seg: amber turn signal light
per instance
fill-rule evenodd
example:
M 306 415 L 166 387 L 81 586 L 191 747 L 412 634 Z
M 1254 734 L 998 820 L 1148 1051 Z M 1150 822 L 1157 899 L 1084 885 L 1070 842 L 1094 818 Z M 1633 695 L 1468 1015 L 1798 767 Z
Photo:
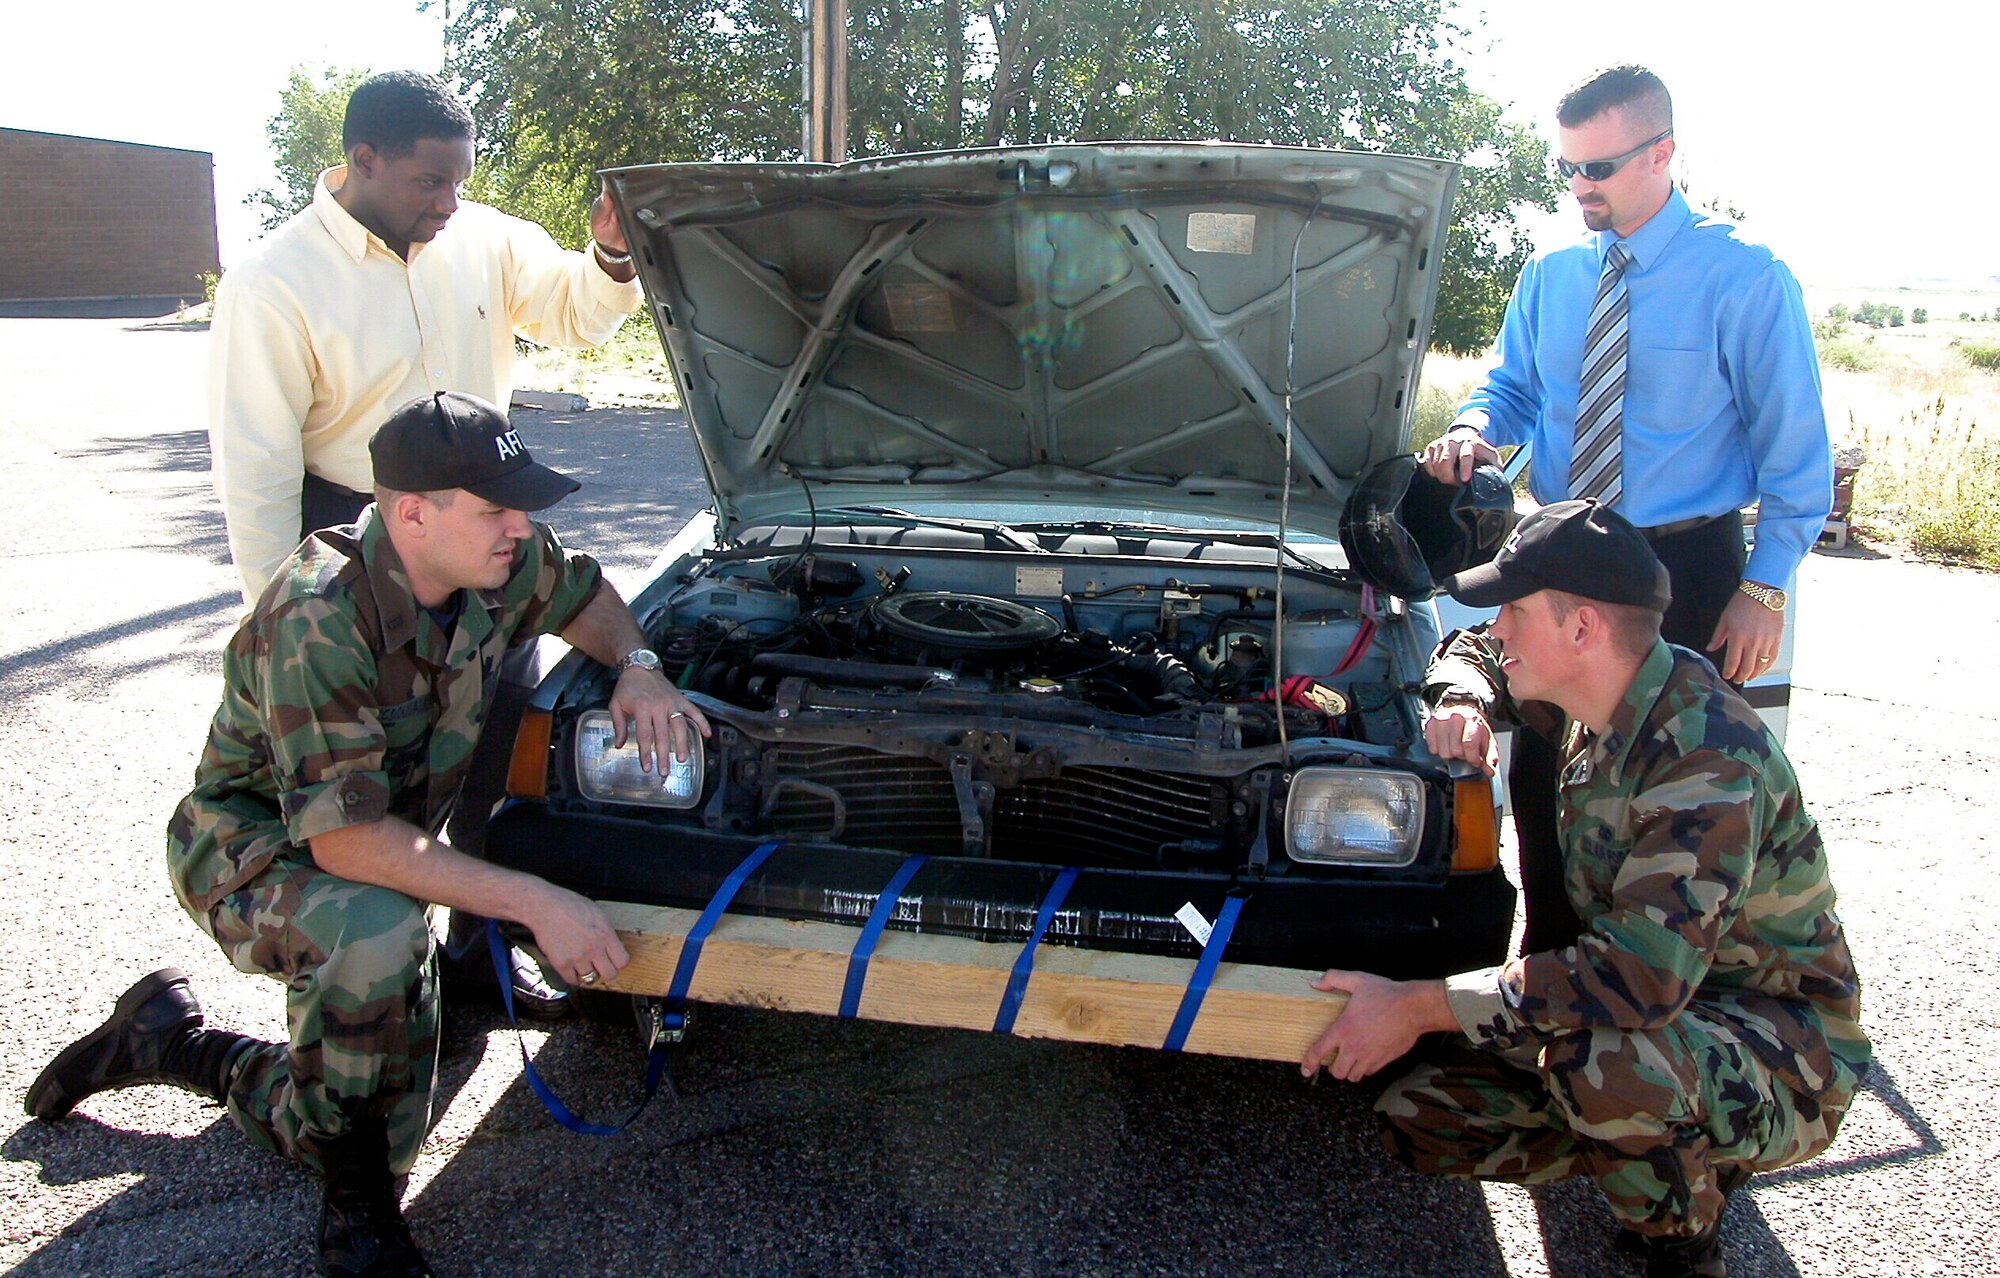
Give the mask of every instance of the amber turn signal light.
M 1499 840 L 1497 813 L 1491 779 L 1482 776 L 1458 780 L 1454 785 L 1454 815 L 1456 839 L 1451 868 L 1455 872 L 1484 872 L 1497 868 Z
M 552 716 L 549 712 L 531 708 L 524 712 L 514 739 L 506 785 L 508 795 L 515 799 L 546 801 L 552 730 Z

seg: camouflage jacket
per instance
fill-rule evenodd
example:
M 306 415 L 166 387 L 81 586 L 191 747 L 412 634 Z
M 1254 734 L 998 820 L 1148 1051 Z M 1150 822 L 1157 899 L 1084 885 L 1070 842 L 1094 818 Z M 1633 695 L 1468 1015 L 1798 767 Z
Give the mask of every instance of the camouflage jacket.
M 396 550 L 370 506 L 353 526 L 318 531 L 295 551 L 231 640 L 224 657 L 224 693 L 190 792 L 179 805 L 168 827 L 169 874 L 184 907 L 201 913 L 263 871 L 277 855 L 332 830 L 394 815 L 432 833 L 440 827 L 463 781 L 506 650 L 516 637 L 558 632 L 590 601 L 601 583 L 597 564 L 585 555 L 567 556 L 553 531 L 539 523 L 522 546 L 509 581 L 497 590 L 464 590 L 450 635 L 417 603 Z
M 1803 1095 L 1818 1095 L 1837 1080 L 1851 1086 L 1871 1051 L 1858 1020 L 1858 983 L 1840 923 L 1818 826 L 1802 804 L 1792 766 L 1751 707 L 1699 655 L 1658 642 L 1601 737 L 1568 720 L 1546 702 L 1512 703 L 1491 645 L 1475 631 L 1454 637 L 1429 673 L 1432 702 L 1471 701 L 1493 722 L 1515 722 L 1548 733 L 1562 751 L 1560 824 L 1568 894 L 1585 928 L 1575 947 L 1517 958 L 1502 967 L 1451 978 L 1447 994 L 1460 1025 L 1475 1042 L 1501 1049 L 1588 1027 L 1658 1028 L 1693 1004 L 1733 1030 L 1776 1074 Z

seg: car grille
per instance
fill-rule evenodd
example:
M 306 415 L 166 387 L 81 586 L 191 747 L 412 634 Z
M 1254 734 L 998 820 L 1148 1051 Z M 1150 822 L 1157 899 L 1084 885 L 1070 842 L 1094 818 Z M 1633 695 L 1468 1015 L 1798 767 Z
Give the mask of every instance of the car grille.
M 1052 778 L 1033 779 L 995 795 L 988 854 L 1002 858 L 1147 866 L 1226 854 L 1230 791 L 1226 781 L 1133 769 L 1077 767 Z M 851 746 L 784 745 L 765 752 L 762 764 L 768 798 L 763 815 L 769 833 L 914 852 L 935 852 L 962 847 L 960 811 L 949 769 L 929 759 L 885 754 Z

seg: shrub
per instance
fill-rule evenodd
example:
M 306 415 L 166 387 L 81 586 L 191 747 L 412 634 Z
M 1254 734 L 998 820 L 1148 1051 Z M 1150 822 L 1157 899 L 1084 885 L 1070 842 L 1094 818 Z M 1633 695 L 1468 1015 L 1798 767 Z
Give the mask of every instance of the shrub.
M 1881 364 L 1880 352 L 1872 344 L 1872 338 L 1862 341 L 1845 338 L 1839 338 L 1824 343 L 1820 352 L 1821 362 L 1827 366 L 1857 373 L 1873 370 Z
M 2000 344 L 1964 342 L 1954 344 L 1962 356 L 1975 367 L 1992 371 L 2000 371 Z
M 1850 436 L 1864 451 L 1867 460 L 1855 482 L 1855 501 L 1861 524 L 1886 527 L 1907 538 L 1912 549 L 1923 555 L 2000 569 L 2000 432 L 1980 425 L 1977 416 L 1983 399 L 1958 400 L 1941 393 L 1921 404 L 1896 412 L 1894 425 L 1875 429 L 1849 413 Z
M 2000 475 L 1996 475 L 1989 460 L 1987 471 L 1953 483 L 1942 501 L 1916 515 L 1910 531 L 1910 547 L 1923 554 L 1990 567 L 2000 567 Z

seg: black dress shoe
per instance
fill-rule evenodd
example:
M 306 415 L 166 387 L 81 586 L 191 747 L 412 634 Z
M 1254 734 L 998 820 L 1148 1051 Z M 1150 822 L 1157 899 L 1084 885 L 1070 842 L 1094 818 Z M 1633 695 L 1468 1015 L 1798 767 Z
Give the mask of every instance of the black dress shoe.
M 464 997 L 475 1000 L 498 1001 L 499 994 L 488 942 L 483 934 L 486 919 L 456 909 L 452 913 L 440 969 L 450 1000 Z M 567 990 L 549 980 L 537 962 L 523 948 L 510 944 L 507 949 L 509 975 L 516 1012 L 520 1018 L 544 1021 L 560 1020 L 571 1014 L 573 1003 Z
M 548 1021 L 563 1019 L 571 1013 L 573 1002 L 566 990 L 551 983 L 536 960 L 520 947 L 509 947 L 509 963 L 515 1009 L 521 1018 Z
M 139 1084 L 161 1083 L 179 1086 L 219 1102 L 224 1098 L 232 1069 L 241 1054 L 259 1042 L 241 1035 L 203 1029 L 204 1015 L 183 971 L 169 967 L 149 974 L 121 995 L 109 1020 L 64 1049 L 36 1078 L 26 1094 L 26 1113 L 48 1121 L 65 1117 L 81 1100 L 100 1092 Z

